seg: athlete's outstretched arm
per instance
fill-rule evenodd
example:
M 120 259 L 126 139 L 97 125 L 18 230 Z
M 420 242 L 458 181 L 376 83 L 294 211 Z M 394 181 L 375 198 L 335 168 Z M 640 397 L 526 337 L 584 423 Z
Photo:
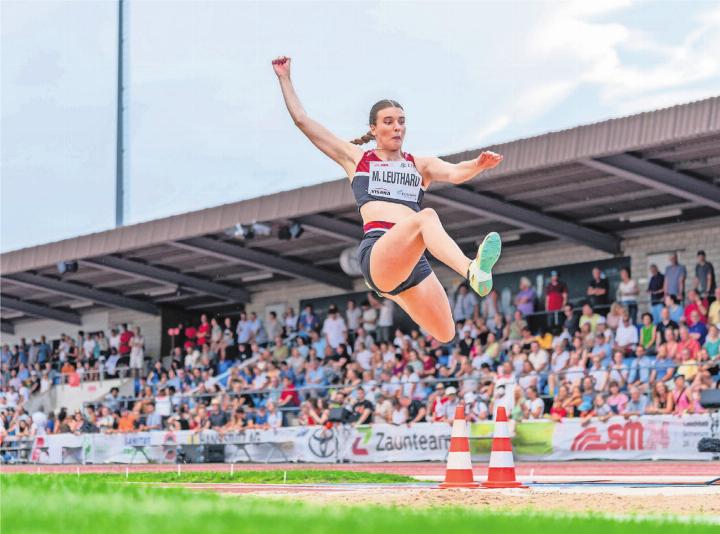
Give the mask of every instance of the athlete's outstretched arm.
M 290 58 L 282 56 L 272 61 L 273 68 L 279 80 L 286 106 L 295 124 L 308 138 L 315 146 L 349 172 L 350 177 L 357 162 L 362 156 L 362 151 L 359 147 L 339 138 L 319 123 L 308 116 L 299 100 L 290 78 Z
M 431 182 L 447 182 L 455 184 L 461 184 L 471 179 L 484 170 L 492 169 L 502 161 L 503 156 L 490 151 L 483 151 L 477 158 L 455 164 L 447 162 L 436 157 L 416 157 L 415 159 L 418 169 L 428 184 Z

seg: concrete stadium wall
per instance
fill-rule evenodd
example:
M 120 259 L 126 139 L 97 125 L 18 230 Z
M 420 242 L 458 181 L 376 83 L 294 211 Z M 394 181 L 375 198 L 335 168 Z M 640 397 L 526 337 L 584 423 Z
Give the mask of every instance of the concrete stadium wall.
M 133 311 L 119 310 L 120 309 L 82 314 L 82 325 L 76 325 L 50 320 L 41 320 L 15 324 L 15 334 L 2 334 L 1 339 L 3 343 L 11 344 L 16 343 L 24 337 L 28 343 L 33 339 L 39 340 L 43 334 L 50 341 L 60 338 L 61 334 L 66 334 L 76 338 L 78 330 L 88 332 L 105 331 L 106 335 L 110 335 L 110 330 L 126 322 L 131 328 L 139 325 L 146 344 L 146 354 L 155 355 L 160 353 L 161 325 L 160 317 L 153 316 Z

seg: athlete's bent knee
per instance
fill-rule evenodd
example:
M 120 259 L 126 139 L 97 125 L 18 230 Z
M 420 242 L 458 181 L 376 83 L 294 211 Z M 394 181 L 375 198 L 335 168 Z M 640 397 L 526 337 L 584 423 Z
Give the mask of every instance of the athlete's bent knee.
M 443 344 L 447 344 L 453 341 L 456 335 L 454 324 L 448 327 L 444 327 L 435 333 L 434 337 L 438 340 L 437 341 Z

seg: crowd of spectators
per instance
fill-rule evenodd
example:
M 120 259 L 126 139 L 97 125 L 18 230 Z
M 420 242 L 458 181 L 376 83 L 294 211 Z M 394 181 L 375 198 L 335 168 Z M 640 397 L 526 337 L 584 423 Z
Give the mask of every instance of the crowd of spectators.
M 369 293 L 361 303 L 350 301 L 330 306 L 323 318 L 308 304 L 299 314 L 289 307 L 281 318 L 273 311 L 263 319 L 253 312 L 240 314 L 239 319 L 201 316 L 198 324 L 182 324 L 173 330 L 173 354 L 144 367 L 141 331 L 122 328 L 106 337 L 101 333 L 72 339 L 65 335 L 55 351 L 42 339 L 22 347 L 2 347 L 3 387 L 0 396 L 0 431 L 3 436 L 66 432 L 124 432 L 159 429 L 230 432 L 251 428 L 268 429 L 291 425 L 390 423 L 398 425 L 424 421 L 450 422 L 459 403 L 464 403 L 469 421 L 490 419 L 498 402 L 509 405 L 514 420 L 580 418 L 584 423 L 594 417 L 703 413 L 698 397 L 703 389 L 718 387 L 720 364 L 720 294 L 713 267 L 701 250 L 693 278 L 673 255 L 664 274 L 652 265 L 646 290 L 650 304 L 638 318 L 641 289 L 627 268 L 622 270 L 616 294 L 611 296 L 609 282 L 600 268 L 593 269 L 584 295 L 573 295 L 574 305 L 559 272 L 551 271 L 548 286 L 535 289 L 527 278 L 522 279 L 510 310 L 502 309 L 495 291 L 481 302 L 463 283 L 451 297 L 458 335 L 453 343 L 441 344 L 417 329 L 405 331 L 393 327 L 394 303 Z M 56 360 L 76 374 L 98 373 L 101 365 L 114 371 L 124 363 L 136 372 L 134 397 L 121 396 L 116 388 L 103 400 L 74 413 L 25 413 L 21 404 L 32 392 L 45 390 L 57 377 L 53 364 Z M 528 319 L 543 308 L 543 326 L 531 328 Z

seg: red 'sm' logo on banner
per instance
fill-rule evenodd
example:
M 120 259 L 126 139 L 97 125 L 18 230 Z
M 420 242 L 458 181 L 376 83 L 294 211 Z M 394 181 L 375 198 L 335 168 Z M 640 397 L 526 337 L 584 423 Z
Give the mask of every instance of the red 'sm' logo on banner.
M 607 436 L 601 434 L 595 426 L 592 426 L 579 433 L 574 439 L 571 448 L 572 451 L 624 450 L 644 450 L 643 433 L 643 425 L 639 422 L 627 422 L 623 424 L 612 424 L 607 427 Z

